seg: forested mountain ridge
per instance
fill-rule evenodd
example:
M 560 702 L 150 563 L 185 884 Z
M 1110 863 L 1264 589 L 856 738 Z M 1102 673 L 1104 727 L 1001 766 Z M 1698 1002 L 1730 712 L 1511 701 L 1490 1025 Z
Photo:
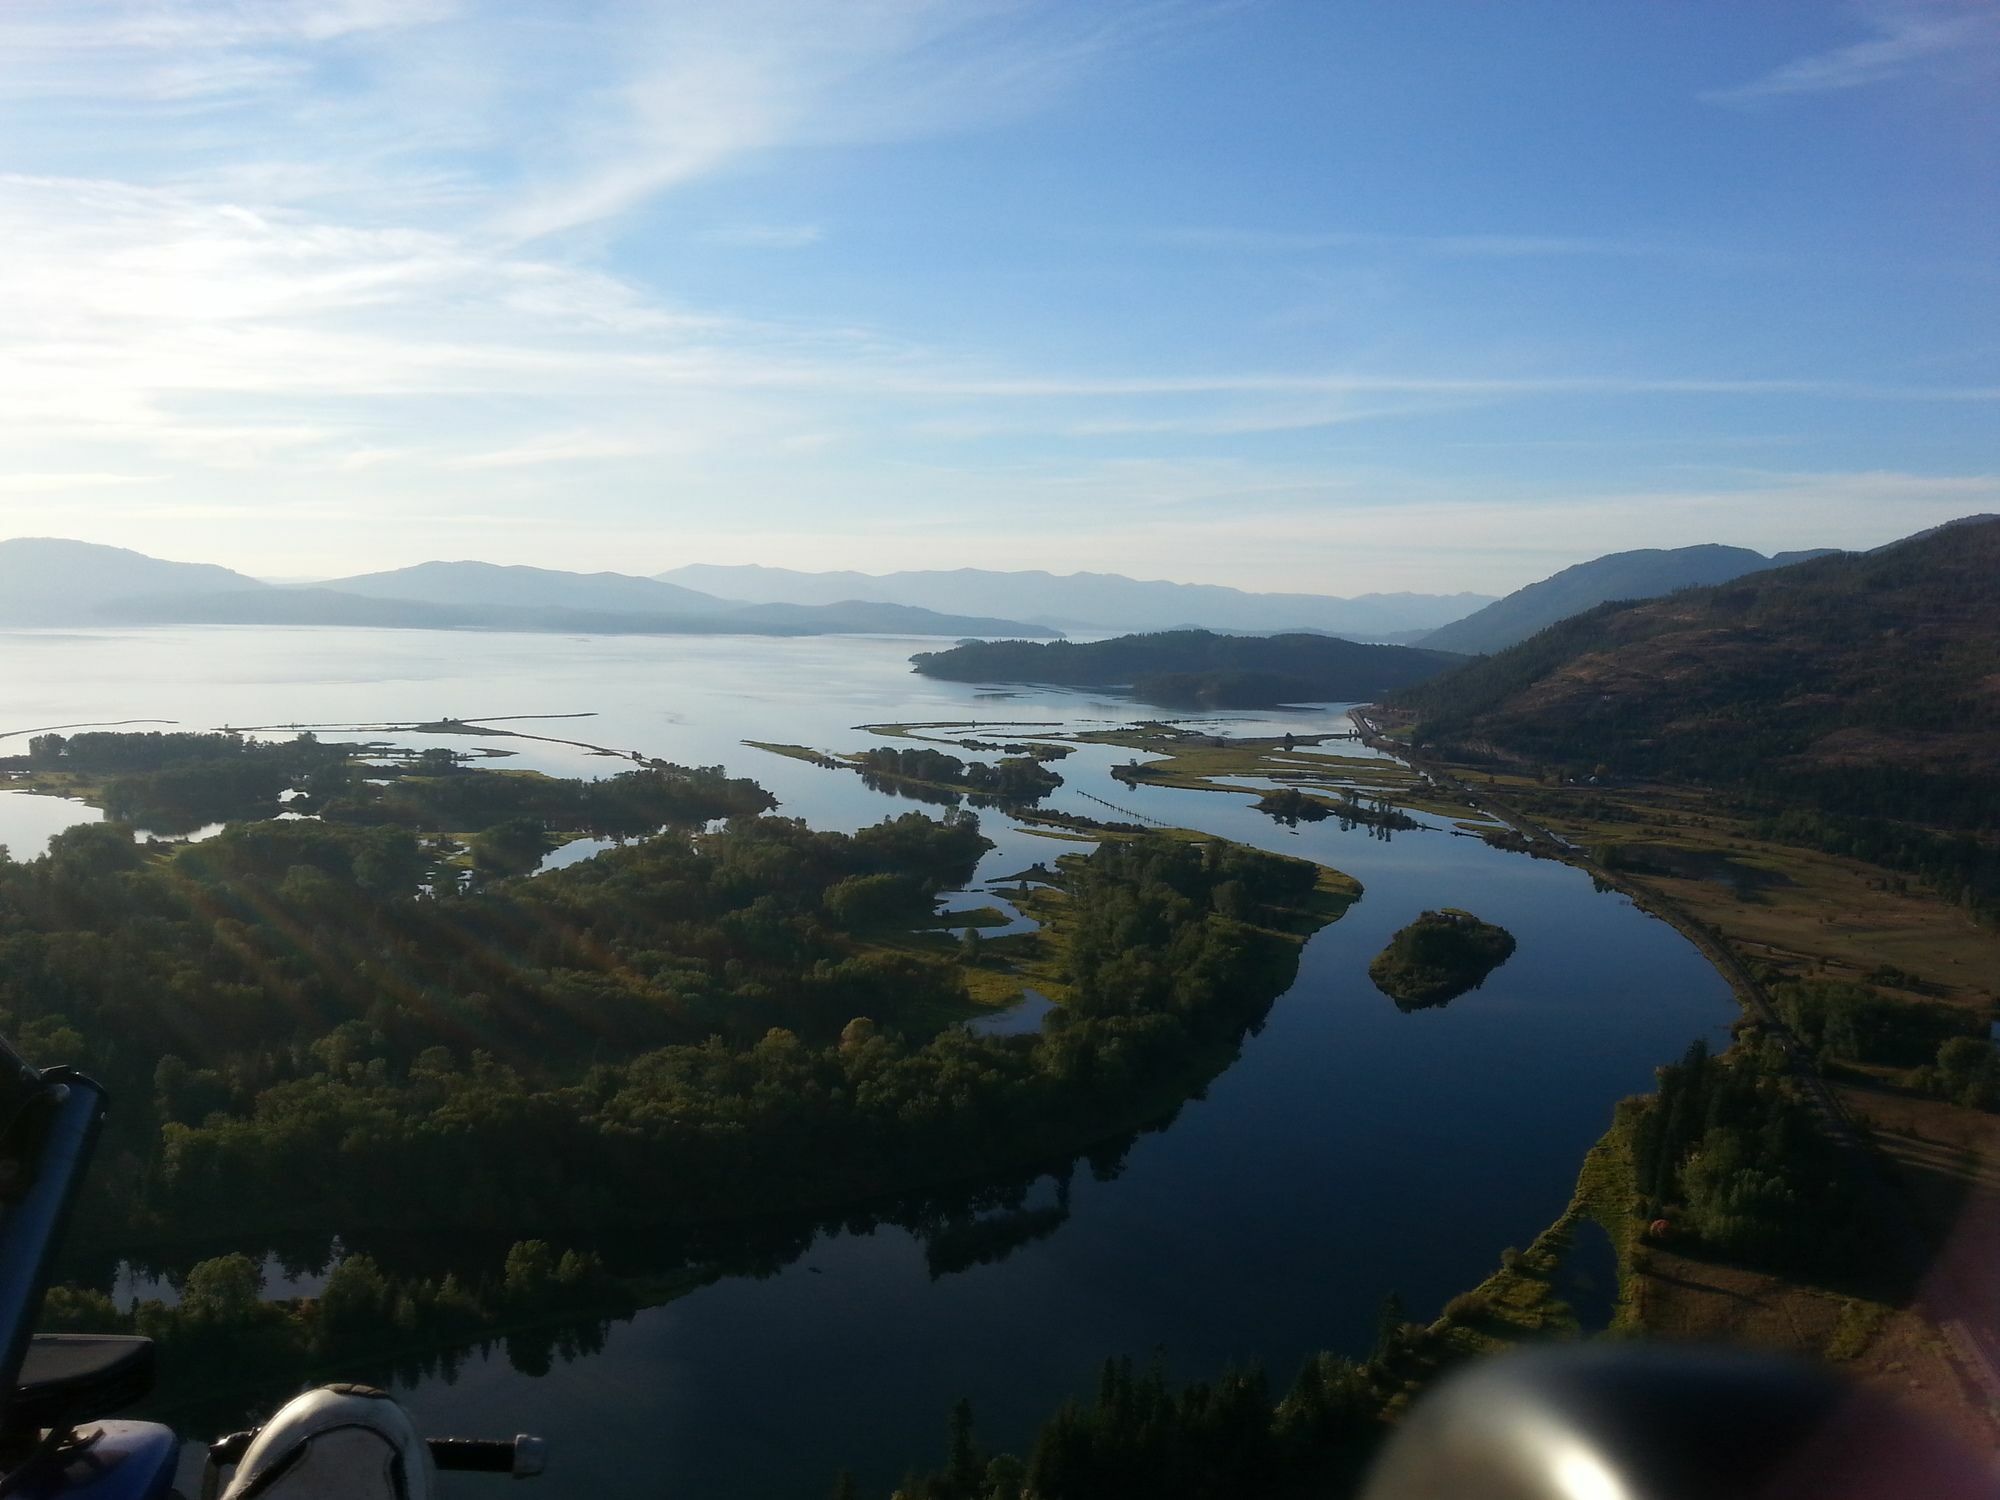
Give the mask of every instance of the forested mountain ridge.
M 1909 820 L 1952 829 L 1993 830 L 2000 821 L 2000 520 L 1952 527 L 1867 554 L 1838 554 L 1647 602 L 1607 604 L 1551 627 L 1517 646 L 1397 695 L 1394 704 L 1415 714 L 1415 742 L 1449 754 L 1627 776 L 1661 776 L 1747 789 L 1827 812 Z
M 1684 588 L 1720 584 L 1744 575 L 1826 555 L 1825 549 L 1779 553 L 1769 557 L 1748 549 L 1712 543 L 1672 549 L 1641 549 L 1610 554 L 1566 568 L 1421 637 L 1419 643 L 1432 649 L 1469 654 L 1493 653 L 1524 640 L 1541 629 L 1607 601 L 1652 599 Z
M 1357 643 L 1334 637 L 1302 634 L 1241 637 L 1186 630 L 1133 635 L 1090 643 L 999 641 L 965 644 L 944 652 L 920 653 L 911 659 L 919 674 L 955 681 L 1008 681 L 1124 689 L 1147 701 L 1178 706 L 1217 707 L 1271 706 L 1286 702 L 1359 701 L 1432 677 L 1461 659 L 1448 654 L 1411 647 Z

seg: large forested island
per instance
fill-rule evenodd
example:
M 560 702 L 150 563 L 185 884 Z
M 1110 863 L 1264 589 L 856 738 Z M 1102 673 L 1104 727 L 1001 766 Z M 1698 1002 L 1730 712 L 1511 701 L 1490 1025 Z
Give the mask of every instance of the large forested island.
M 1007 941 L 1059 1002 L 1036 1035 L 972 1036 L 956 1023 L 979 1012 L 967 983 L 1010 951 L 971 956 L 935 927 L 934 896 L 965 883 L 986 843 L 972 817 L 907 815 L 847 836 L 765 816 L 762 790 L 717 772 L 658 765 L 591 783 L 472 768 L 443 753 L 360 767 L 360 747 L 226 735 L 49 735 L 4 770 L 93 796 L 131 816 L 250 817 L 195 845 L 137 844 L 126 824 L 86 825 L 57 836 L 44 859 L 0 866 L 0 1022 L 30 1056 L 79 1062 L 123 1101 L 84 1228 L 132 1240 L 350 1236 L 392 1227 L 544 1234 L 704 1222 L 847 1205 L 1061 1157 L 1168 1112 L 1219 1069 L 1293 973 L 1298 936 L 1336 912 L 1353 891 L 1313 865 L 1210 840 L 1119 837 L 1038 875 L 1044 931 Z M 537 834 L 590 829 L 643 836 L 588 861 L 527 879 L 508 874 Z
M 1394 645 L 1363 644 L 1323 635 L 1231 636 L 1199 629 L 1123 636 L 1090 643 L 1006 641 L 968 642 L 946 651 L 916 654 L 912 659 L 916 672 L 941 679 L 968 682 L 1018 682 L 1126 690 L 1146 701 L 1167 706 L 1197 708 L 1266 708 L 1292 702 L 1364 701 L 1425 680 L 1463 659 L 1450 654 Z

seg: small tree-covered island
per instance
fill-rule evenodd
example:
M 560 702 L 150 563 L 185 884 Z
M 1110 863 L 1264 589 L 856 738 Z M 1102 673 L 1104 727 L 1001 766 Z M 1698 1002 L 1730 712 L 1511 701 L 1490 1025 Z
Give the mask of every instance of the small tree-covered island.
M 1416 921 L 1398 931 L 1369 965 L 1370 979 L 1404 1011 L 1441 1005 L 1482 984 L 1486 977 L 1514 952 L 1516 939 L 1503 928 L 1482 921 L 1467 912 L 1451 908 L 1424 912 Z

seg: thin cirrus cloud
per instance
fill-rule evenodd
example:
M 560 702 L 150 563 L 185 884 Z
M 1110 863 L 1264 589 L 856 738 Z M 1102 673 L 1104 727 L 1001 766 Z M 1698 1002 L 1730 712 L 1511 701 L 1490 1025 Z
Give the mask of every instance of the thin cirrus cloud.
M 644 439 L 627 438 L 587 433 L 552 434 L 532 441 L 446 459 L 438 463 L 440 468 L 464 470 L 503 469 L 647 456 L 661 451 L 657 435 Z
M 327 518 L 347 504 L 446 531 L 451 516 L 507 514 L 523 548 L 726 510 L 747 535 L 833 514 L 856 537 L 993 539 L 980 514 L 1032 515 L 1056 538 L 1090 505 L 1175 529 L 1125 539 L 1164 573 L 1204 507 L 1340 545 L 1337 506 L 1435 500 L 1453 443 L 1594 441 L 1626 461 L 1690 413 L 1728 440 L 1729 415 L 1755 408 L 1757 430 L 1798 445 L 1870 403 L 1931 407 L 1882 425 L 1961 434 L 1999 397 L 1987 364 L 1789 356 L 1780 325 L 1756 352 L 1528 323 L 1437 332 L 1420 299 L 1449 284 L 1473 326 L 1486 296 L 1560 314 L 1556 281 L 1668 285 L 1730 242 L 1665 212 L 1619 219 L 1562 196 L 1426 203 L 1420 173 L 1373 199 L 1311 191 L 1322 165 L 1270 144 L 1270 204 L 1211 192 L 1192 176 L 1148 197 L 1121 172 L 1143 146 L 1102 140 L 1109 109 L 1143 141 L 1148 107 L 1174 114 L 1212 81 L 1206 28 L 1299 29 L 1332 46 L 1366 37 L 1245 0 L 1070 7 L 1055 0 L 710 0 L 565 6 L 499 0 L 4 0 L 0 29 L 0 519 L 44 530 L 63 510 L 194 523 L 222 515 Z M 1743 99 L 1853 89 L 1987 49 L 1991 8 L 1902 5 L 1868 12 L 1874 32 L 1734 89 Z M 1080 185 L 1093 203 L 1134 195 L 1099 226 L 1038 222 L 1039 191 L 1000 202 L 1006 236 L 951 151 L 977 135 L 979 163 L 1031 152 L 1034 183 Z M 1429 272 L 1317 339 L 1281 315 L 1315 256 L 1348 273 L 1424 261 Z M 1842 455 L 1881 483 L 1818 486 L 1853 515 L 1962 498 L 1894 475 L 1922 465 L 1908 445 Z M 1100 297 L 1085 254 L 1051 265 L 1050 245 L 1116 245 L 1120 290 Z M 940 223 L 1000 262 L 989 284 L 924 237 Z M 1549 461 L 1544 493 L 1613 494 L 1613 481 Z M 1244 290 L 1240 313 L 1208 315 L 1202 284 Z M 1713 125 L 1758 124 L 1684 101 Z M 1758 483 L 1783 510 L 1798 487 Z M 1519 474 L 1498 473 L 1495 493 L 1523 494 Z M 1078 161 L 1048 147 L 1068 127 Z M 1738 260 L 1745 285 L 1772 267 Z
M 563 429 L 537 443 L 514 431 L 500 444 L 477 442 L 481 403 L 507 397 L 597 403 L 631 415 L 660 393 L 739 393 L 725 428 L 747 436 L 851 425 L 858 400 L 968 439 L 1038 430 L 1109 441 L 1152 433 L 1242 434 L 1331 425 L 1424 409 L 1421 403 L 1585 396 L 1993 402 L 2000 391 L 1976 384 L 1894 384 L 1831 379 L 1669 378 L 1593 371 L 1521 375 L 1382 370 L 1154 372 L 1114 375 L 1011 369 L 863 331 L 772 323 L 679 310 L 616 276 L 439 230 L 355 228 L 286 210 L 254 211 L 173 191 L 106 182 L 0 177 L 0 212 L 17 231 L 0 241 L 0 302 L 8 359 L 0 378 L 15 416 L 46 430 L 89 430 L 105 443 L 184 456 L 225 455 L 230 466 L 289 461 L 318 447 L 334 459 L 379 450 L 383 401 L 421 398 L 445 462 L 464 468 L 466 451 L 513 455 L 485 461 L 493 468 L 552 462 L 565 454 Z M 996 420 L 991 410 L 940 413 L 940 407 L 996 403 L 1037 414 Z M 661 448 L 683 441 L 655 418 Z M 1080 415 L 1077 400 L 1105 409 Z M 619 452 L 645 439 L 621 436 Z
M 1292 231 L 1230 227 L 1188 227 L 1159 231 L 1154 237 L 1158 243 L 1191 249 L 1239 253 L 1290 255 L 1337 250 L 1389 250 L 1443 257 L 1493 257 L 1638 256 L 1668 253 L 1665 247 L 1599 237 L 1511 233 L 1484 233 L 1429 235 L 1352 230 Z
M 239 101 L 292 85 L 311 72 L 310 49 L 376 34 L 397 32 L 450 19 L 461 9 L 455 0 L 259 0 L 259 4 L 220 6 L 189 0 L 137 5 L 128 0 L 23 0 L 0 11 L 0 50 L 11 62 L 0 74 L 0 98 L 81 98 L 187 104 Z
M 496 229 L 513 240 L 532 240 L 618 216 L 662 192 L 712 174 L 743 158 L 788 149 L 826 150 L 933 135 L 1031 113 L 1114 48 L 1129 48 L 1182 14 L 1179 5 L 1134 6 L 1123 10 L 883 0 L 828 7 L 787 0 L 732 1 L 671 6 L 617 45 L 644 61 L 621 72 L 613 86 L 587 93 L 572 118 L 524 163 L 521 194 L 496 217 Z
M 1790 96 L 1826 94 L 1873 86 L 1914 73 L 1974 65 L 1991 72 L 2000 52 L 2000 8 L 1985 0 L 1907 0 L 1868 8 L 1862 18 L 1875 34 L 1859 41 L 1803 56 L 1742 84 L 1706 93 L 1703 97 L 1714 103 L 1745 104 Z
M 825 230 L 818 224 L 728 224 L 715 227 L 700 237 L 708 243 L 738 248 L 783 250 L 802 249 L 820 243 L 825 237 Z

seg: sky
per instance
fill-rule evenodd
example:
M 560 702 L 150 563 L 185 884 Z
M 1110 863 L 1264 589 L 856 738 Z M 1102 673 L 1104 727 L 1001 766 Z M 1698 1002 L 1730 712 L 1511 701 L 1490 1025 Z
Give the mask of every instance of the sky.
M 1639 546 L 1868 547 L 2000 501 L 2000 0 L 1782 3 L 1486 0 L 694 0 L 633 4 L 395 0 L 5 0 L 0 41 L 0 535 L 64 535 L 276 577 L 323 577 L 444 557 L 647 574 L 693 561 L 868 570 L 966 566 L 1098 570 L 1258 589 L 1501 593 L 1596 554 Z

